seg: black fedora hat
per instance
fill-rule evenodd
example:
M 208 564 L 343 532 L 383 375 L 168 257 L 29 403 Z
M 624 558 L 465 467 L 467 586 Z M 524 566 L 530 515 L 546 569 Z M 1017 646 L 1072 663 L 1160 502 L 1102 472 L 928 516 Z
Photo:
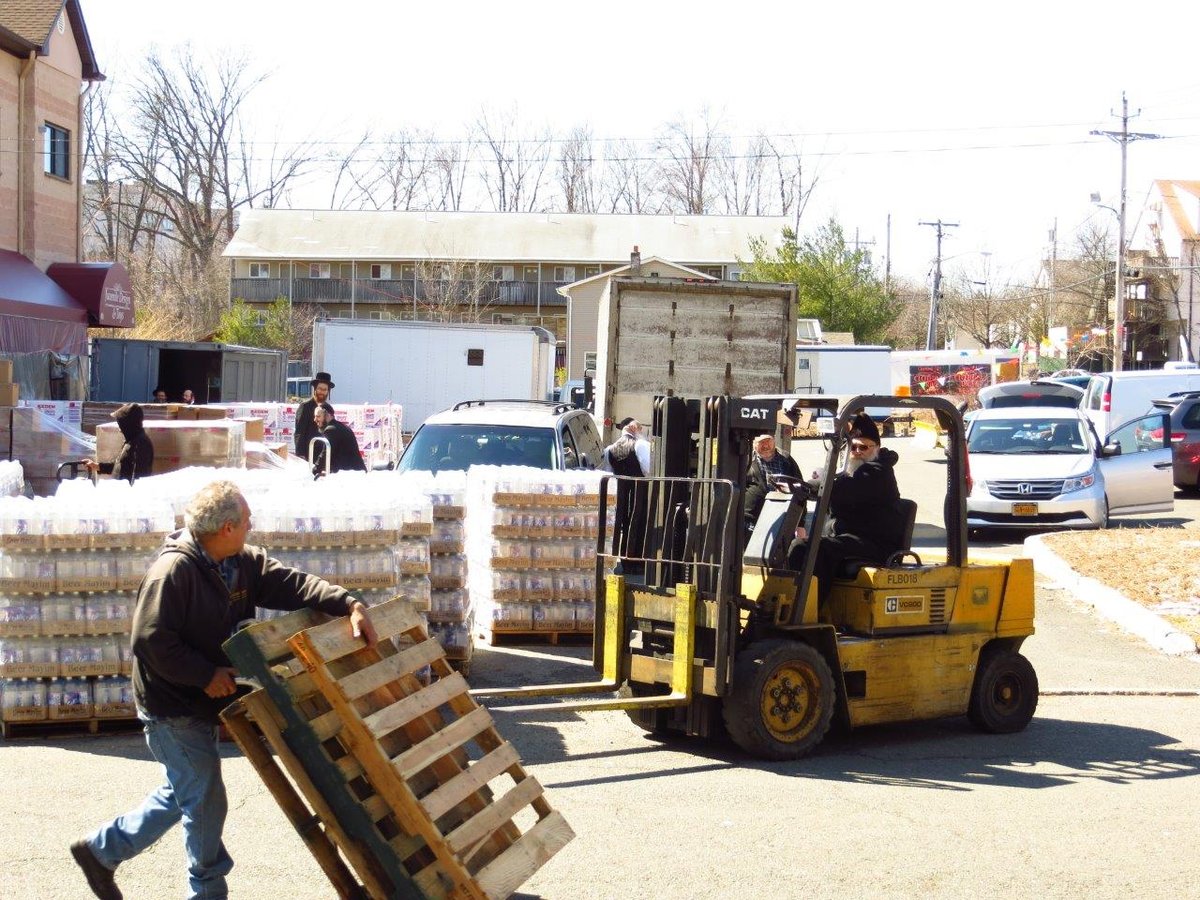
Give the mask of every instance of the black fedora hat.
M 310 386 L 315 386 L 319 383 L 323 383 L 328 384 L 329 388 L 331 389 L 336 388 L 331 376 L 328 372 L 317 372 L 310 382 Z

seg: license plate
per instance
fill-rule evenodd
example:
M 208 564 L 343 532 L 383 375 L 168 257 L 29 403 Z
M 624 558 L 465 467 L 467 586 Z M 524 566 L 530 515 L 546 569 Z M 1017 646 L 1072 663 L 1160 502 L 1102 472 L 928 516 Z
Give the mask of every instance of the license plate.
M 1017 516 L 1034 516 L 1038 515 L 1038 503 L 1024 502 L 1026 503 L 1012 503 L 1012 515 Z

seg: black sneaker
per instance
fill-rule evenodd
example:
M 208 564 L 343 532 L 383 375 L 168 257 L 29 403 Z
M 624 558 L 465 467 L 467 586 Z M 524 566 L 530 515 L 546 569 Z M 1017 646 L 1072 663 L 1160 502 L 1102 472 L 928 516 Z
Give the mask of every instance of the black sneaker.
M 89 886 L 94 895 L 101 900 L 122 900 L 122 894 L 115 883 L 113 870 L 109 869 L 98 860 L 89 845 L 84 841 L 79 841 L 70 845 L 70 852 L 76 862 L 85 874 Z

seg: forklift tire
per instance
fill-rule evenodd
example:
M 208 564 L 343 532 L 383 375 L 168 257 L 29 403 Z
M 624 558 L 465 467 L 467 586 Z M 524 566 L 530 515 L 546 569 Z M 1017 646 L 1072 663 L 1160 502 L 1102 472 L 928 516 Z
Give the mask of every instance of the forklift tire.
M 1029 661 L 1018 652 L 1004 648 L 985 648 L 981 654 L 969 702 L 968 717 L 973 725 L 988 733 L 1011 733 L 1023 730 L 1032 719 L 1038 703 L 1039 687 L 1036 673 Z
M 665 708 L 645 708 L 643 709 L 627 709 L 626 713 L 631 721 L 648 734 L 661 738 L 668 738 L 674 733 L 668 725 L 670 710 Z M 639 684 L 635 685 L 626 680 L 617 690 L 617 696 L 621 699 L 627 699 L 652 695 L 652 691 Z
M 800 758 L 820 743 L 829 729 L 835 706 L 834 679 L 828 663 L 818 650 L 802 642 L 783 639 L 771 639 L 752 644 L 739 654 L 736 660 L 730 692 L 723 705 L 723 718 L 730 737 L 743 750 L 761 758 L 784 760 Z

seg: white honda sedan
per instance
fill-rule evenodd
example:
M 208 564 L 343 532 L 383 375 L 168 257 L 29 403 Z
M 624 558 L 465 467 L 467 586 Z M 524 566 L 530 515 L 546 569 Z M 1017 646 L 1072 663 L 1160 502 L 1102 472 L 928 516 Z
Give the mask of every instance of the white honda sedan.
M 1141 514 L 1173 510 L 1172 454 L 1162 414 L 1152 414 L 1127 422 L 1100 441 L 1086 416 L 1076 409 L 1044 407 L 978 409 L 969 425 L 967 445 L 973 486 L 967 500 L 968 528 L 1105 528 L 1111 515 Z

